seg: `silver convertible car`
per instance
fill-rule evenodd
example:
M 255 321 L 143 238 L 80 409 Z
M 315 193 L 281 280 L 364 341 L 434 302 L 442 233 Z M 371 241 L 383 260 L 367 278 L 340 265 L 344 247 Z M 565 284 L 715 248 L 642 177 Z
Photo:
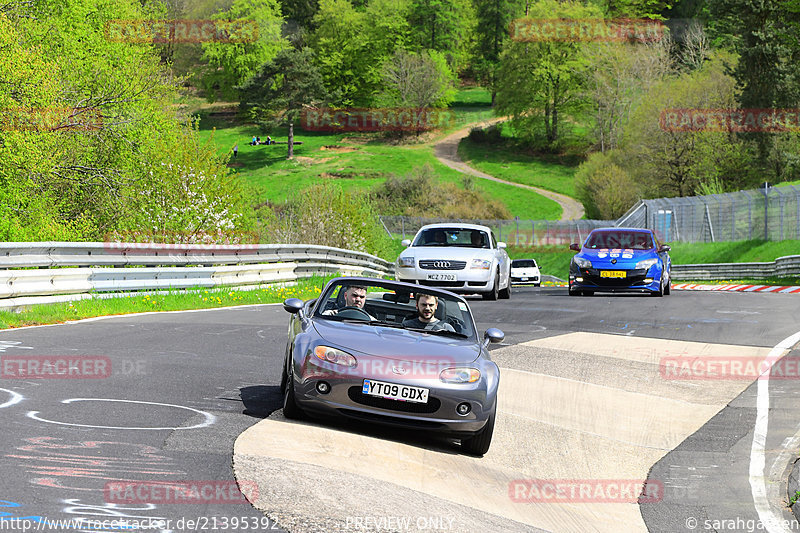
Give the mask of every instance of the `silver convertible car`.
M 295 298 L 284 301 L 284 307 L 291 315 L 281 385 L 284 396 L 284 415 L 290 419 L 302 418 L 305 414 L 343 417 L 371 423 L 399 426 L 437 433 L 460 439 L 462 451 L 481 456 L 489 449 L 495 420 L 499 370 L 489 356 L 488 343 L 503 341 L 504 332 L 491 327 L 479 338 L 469 306 L 463 298 L 448 291 L 395 281 L 368 278 L 342 277 L 331 280 L 316 299 L 304 302 Z

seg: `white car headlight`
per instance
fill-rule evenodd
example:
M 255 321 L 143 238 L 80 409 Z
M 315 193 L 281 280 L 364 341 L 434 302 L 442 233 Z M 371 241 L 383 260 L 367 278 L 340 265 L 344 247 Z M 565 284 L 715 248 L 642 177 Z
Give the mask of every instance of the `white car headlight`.
M 404 257 L 400 256 L 398 260 L 398 267 L 413 268 L 414 266 L 414 257 Z
M 491 267 L 491 261 L 487 260 L 477 259 L 473 259 L 470 268 L 473 269 L 480 269 L 489 270 Z
M 583 269 L 592 268 L 592 262 L 584 258 L 578 257 L 577 256 L 573 258 L 573 259 L 575 263 L 578 267 L 579 268 Z
M 658 263 L 658 259 L 654 258 L 650 258 L 650 259 L 643 260 L 636 263 L 635 268 L 638 269 L 648 269 L 652 266 Z

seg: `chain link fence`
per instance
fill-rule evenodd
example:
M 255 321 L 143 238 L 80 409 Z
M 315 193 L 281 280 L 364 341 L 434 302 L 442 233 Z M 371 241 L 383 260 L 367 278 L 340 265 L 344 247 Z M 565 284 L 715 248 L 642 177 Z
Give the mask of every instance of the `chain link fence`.
M 771 187 L 705 196 L 641 200 L 614 224 L 619 226 L 646 227 L 655 230 L 662 241 L 703 242 L 732 241 L 756 239 L 773 240 L 800 239 L 800 188 L 789 186 Z
M 694 197 L 681 197 L 640 200 L 624 215 L 617 220 L 603 220 L 539 221 L 515 219 L 511 220 L 480 220 L 387 216 L 380 217 L 385 229 L 391 235 L 411 239 L 421 226 L 434 223 L 451 222 L 473 223 L 491 227 L 497 239 L 515 246 L 559 245 L 582 241 L 591 230 L 600 227 L 636 227 L 653 229 L 662 242 L 709 242 L 759 239 L 770 240 L 800 239 L 800 188 L 789 185 Z

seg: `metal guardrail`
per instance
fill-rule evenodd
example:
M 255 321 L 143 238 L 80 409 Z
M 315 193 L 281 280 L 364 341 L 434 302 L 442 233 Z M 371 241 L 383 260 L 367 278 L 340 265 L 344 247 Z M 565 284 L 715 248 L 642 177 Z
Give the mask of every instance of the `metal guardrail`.
M 773 262 L 745 263 L 697 264 L 683 265 L 671 265 L 672 280 L 724 280 L 782 278 L 800 277 L 800 255 L 780 257 Z
M 40 242 L 15 243 L 0 243 L 0 308 L 12 308 L 31 304 L 65 300 L 64 295 L 85 295 L 91 292 L 129 291 L 258 285 L 292 281 L 316 275 L 349 275 L 379 277 L 394 274 L 394 264 L 369 254 L 324 246 L 272 244 L 254 245 L 180 245 L 168 244 Z

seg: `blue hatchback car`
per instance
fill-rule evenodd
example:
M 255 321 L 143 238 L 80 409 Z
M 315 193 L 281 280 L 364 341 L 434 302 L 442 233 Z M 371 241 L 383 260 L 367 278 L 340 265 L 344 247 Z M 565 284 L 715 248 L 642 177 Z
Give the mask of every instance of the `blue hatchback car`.
M 648 293 L 654 296 L 661 296 L 670 294 L 670 275 L 671 263 L 669 255 L 670 246 L 661 244 L 652 230 L 637 228 L 604 228 L 594 230 L 590 233 L 582 247 L 576 243 L 570 245 L 570 249 L 578 252 L 571 261 L 569 276 L 569 295 L 591 295 L 595 292 L 633 292 Z

